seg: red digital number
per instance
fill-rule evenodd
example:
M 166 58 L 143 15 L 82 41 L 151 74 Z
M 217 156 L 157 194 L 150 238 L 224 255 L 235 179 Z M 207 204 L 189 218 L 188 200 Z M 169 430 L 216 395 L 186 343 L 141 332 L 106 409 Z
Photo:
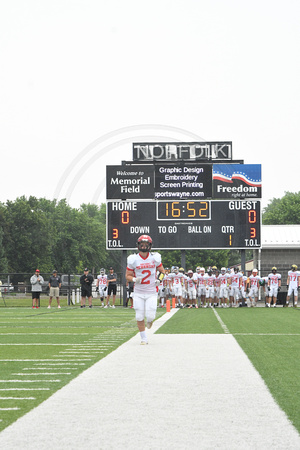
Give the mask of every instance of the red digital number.
M 118 239 L 119 235 L 119 232 L 117 228 L 114 228 L 113 231 L 113 237 L 112 235 L 113 239 Z

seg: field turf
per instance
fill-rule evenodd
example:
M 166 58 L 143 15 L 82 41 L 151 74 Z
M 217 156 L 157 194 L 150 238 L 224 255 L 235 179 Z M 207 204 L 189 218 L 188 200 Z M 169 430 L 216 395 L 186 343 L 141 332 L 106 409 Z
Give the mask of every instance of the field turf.
M 0 309 L 0 431 L 36 406 L 85 370 L 125 342 L 137 333 L 134 310 L 120 307 L 113 309 L 65 307 L 60 310 L 54 308 L 48 310 L 44 307 L 34 311 L 30 307 L 16 308 L 8 307 Z M 300 433 L 300 329 L 299 325 L 300 309 L 288 308 L 235 308 L 231 309 L 188 309 L 180 310 L 156 332 L 158 333 L 173 334 L 202 333 L 200 334 L 232 334 L 260 374 L 277 402 Z M 234 380 L 224 380 L 224 389 L 234 389 Z M 158 309 L 157 317 L 161 316 L 166 310 Z M 266 422 L 271 421 L 273 417 L 266 417 Z

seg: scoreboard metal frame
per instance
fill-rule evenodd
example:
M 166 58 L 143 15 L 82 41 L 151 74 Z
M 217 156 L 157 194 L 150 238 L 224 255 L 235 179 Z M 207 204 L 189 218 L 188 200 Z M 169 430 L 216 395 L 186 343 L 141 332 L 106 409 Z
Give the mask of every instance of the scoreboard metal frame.
M 137 235 L 148 234 L 153 238 L 153 248 L 162 250 L 177 249 L 240 249 L 261 248 L 261 212 L 260 201 L 255 199 L 239 200 L 143 200 L 107 200 L 107 225 L 106 229 L 107 235 L 107 249 L 135 250 Z

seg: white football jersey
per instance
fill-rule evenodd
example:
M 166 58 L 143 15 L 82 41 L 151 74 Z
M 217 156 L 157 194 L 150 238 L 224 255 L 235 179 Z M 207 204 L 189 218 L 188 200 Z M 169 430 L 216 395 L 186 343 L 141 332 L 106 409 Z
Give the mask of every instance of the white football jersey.
M 134 293 L 145 294 L 156 294 L 156 274 L 157 268 L 162 265 L 161 259 L 161 255 L 158 253 L 148 253 L 147 257 L 143 258 L 140 254 L 133 254 L 128 256 L 127 261 L 127 269 L 134 271 L 134 276 L 137 278 L 142 278 L 141 283 L 136 283 L 134 289 Z
M 97 278 L 98 282 L 98 286 L 100 287 L 102 286 L 106 286 L 107 284 L 107 275 L 98 275 Z
M 298 271 L 294 271 L 290 270 L 288 273 L 289 281 L 289 286 L 294 287 L 292 288 L 298 287 L 298 283 L 299 273 Z

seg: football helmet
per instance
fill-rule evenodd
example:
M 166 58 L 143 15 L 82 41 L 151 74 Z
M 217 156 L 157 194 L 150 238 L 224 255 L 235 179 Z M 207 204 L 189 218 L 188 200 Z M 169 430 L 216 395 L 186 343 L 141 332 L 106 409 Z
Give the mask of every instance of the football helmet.
M 227 268 L 223 267 L 221 269 L 221 274 L 225 274 L 226 273 L 226 269 Z
M 152 247 L 152 238 L 148 235 L 142 235 L 138 238 L 137 243 L 137 247 L 139 251 L 143 253 L 149 253 Z
M 193 276 L 193 271 L 192 270 L 188 270 L 188 276 L 191 277 Z
M 291 267 L 292 272 L 293 271 L 297 271 L 297 265 L 293 264 Z
M 180 267 L 182 268 L 179 268 L 179 272 L 184 273 L 184 271 L 185 273 L 184 268 Z
M 252 271 L 253 275 L 255 272 L 257 275 L 258 271 L 258 270 L 254 268 Z
M 196 272 L 199 273 L 200 273 L 201 269 L 200 266 L 197 266 L 196 268 Z
M 234 267 L 234 272 L 237 273 L 239 272 L 239 268 L 238 267 Z
M 105 270 L 106 269 L 102 268 L 100 270 L 100 275 L 105 275 Z
M 277 272 L 277 269 L 274 265 L 272 268 L 272 272 L 275 273 Z
M 180 271 L 179 270 L 178 266 L 173 266 L 173 268 L 172 272 L 176 274 Z

